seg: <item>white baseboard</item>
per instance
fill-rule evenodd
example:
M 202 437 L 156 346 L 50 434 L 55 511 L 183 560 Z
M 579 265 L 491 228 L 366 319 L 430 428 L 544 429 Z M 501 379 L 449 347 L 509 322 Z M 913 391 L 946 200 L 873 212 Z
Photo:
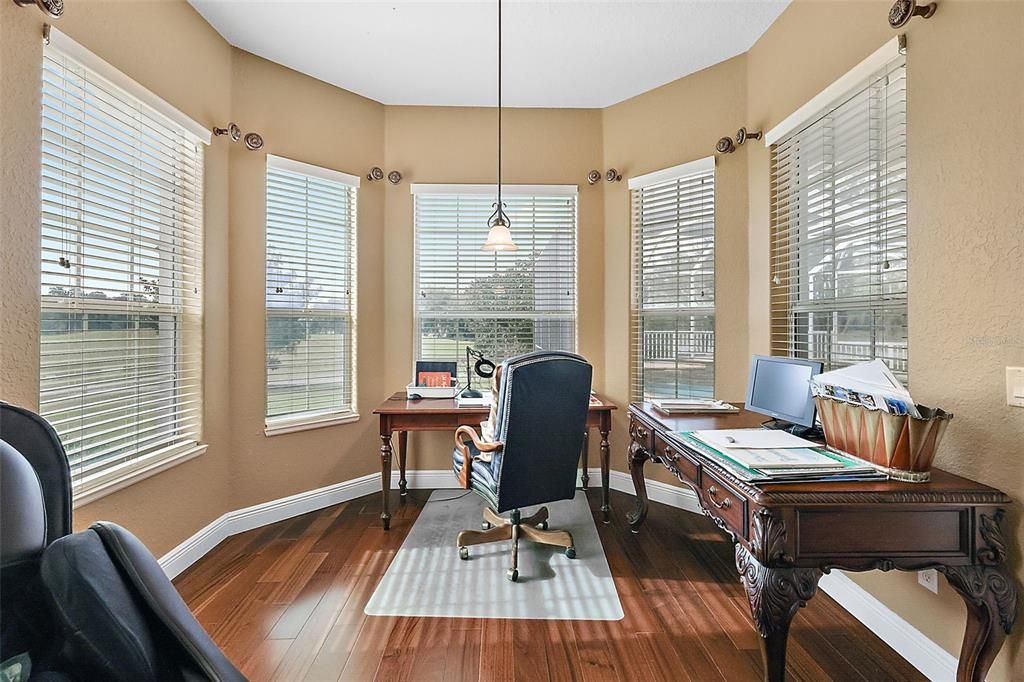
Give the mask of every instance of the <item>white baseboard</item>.
M 226 513 L 199 531 L 159 559 L 160 566 L 171 580 L 177 576 L 221 542 L 230 536 L 380 491 L 380 476 L 373 474 Z
M 929 679 L 942 682 L 955 680 L 958 662 L 957 658 L 935 643 L 840 571 L 834 571 L 820 579 L 819 588 L 827 594 Z
M 174 578 L 225 539 L 233 535 L 380 491 L 380 477 L 376 473 L 366 476 L 227 513 L 196 533 L 162 557 L 159 563 L 169 578 Z M 943 682 L 956 678 L 957 659 L 903 619 L 877 599 L 840 572 L 834 571 L 820 580 L 819 587 L 929 679 Z M 693 489 L 645 479 L 649 500 L 696 513 L 702 513 Z M 456 488 L 456 479 L 450 469 L 407 471 L 407 484 L 410 489 Z M 633 495 L 635 491 L 631 477 L 623 472 L 611 470 L 609 480 L 610 489 Z M 600 468 L 588 469 L 590 489 L 600 487 Z M 392 472 L 392 490 L 398 490 L 399 473 Z

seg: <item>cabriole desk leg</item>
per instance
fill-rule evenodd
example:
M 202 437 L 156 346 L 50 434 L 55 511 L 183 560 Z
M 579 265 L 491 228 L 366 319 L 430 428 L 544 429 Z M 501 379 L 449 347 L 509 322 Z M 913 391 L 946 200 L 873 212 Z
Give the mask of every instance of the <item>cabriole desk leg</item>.
M 1010 632 L 1015 621 L 1018 597 L 1015 583 L 999 567 L 982 565 L 944 567 L 937 569 L 945 574 L 948 582 L 961 596 L 967 608 L 967 624 L 957 671 L 957 682 L 983 682 L 1006 637 Z
M 782 682 L 785 678 L 787 640 L 791 621 L 797 610 L 805 605 L 815 595 L 822 571 L 814 568 L 770 568 L 763 565 L 742 545 L 737 543 L 735 547 L 736 565 L 747 595 L 753 621 L 760 637 L 760 641 L 765 682 Z
M 646 483 L 643 472 L 643 467 L 649 456 L 646 450 L 635 442 L 631 442 L 627 455 L 628 464 L 637 497 L 635 510 L 626 516 L 633 534 L 638 532 L 648 513 L 649 503 L 646 488 Z

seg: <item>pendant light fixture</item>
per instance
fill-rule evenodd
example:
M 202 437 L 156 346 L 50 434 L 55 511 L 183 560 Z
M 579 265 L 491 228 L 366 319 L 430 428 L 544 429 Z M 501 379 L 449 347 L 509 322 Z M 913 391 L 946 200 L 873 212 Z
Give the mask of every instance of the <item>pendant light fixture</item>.
M 504 209 L 505 205 L 502 201 L 501 151 L 502 129 L 502 38 L 501 25 L 502 17 L 501 0 L 498 0 L 497 42 L 498 58 L 498 129 L 497 168 L 497 200 L 493 206 L 495 210 L 488 220 L 489 233 L 486 240 L 482 247 L 483 251 L 516 251 L 519 247 L 513 242 L 510 230 L 510 221 Z

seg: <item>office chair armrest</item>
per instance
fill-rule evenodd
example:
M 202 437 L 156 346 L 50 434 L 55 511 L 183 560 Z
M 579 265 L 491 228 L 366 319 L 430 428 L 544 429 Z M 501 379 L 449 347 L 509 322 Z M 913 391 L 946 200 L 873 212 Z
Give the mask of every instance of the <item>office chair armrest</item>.
M 475 457 L 470 454 L 469 448 L 466 444 L 467 437 L 472 442 L 477 450 L 482 453 L 496 452 L 503 449 L 504 444 L 500 442 L 489 443 L 480 440 L 475 430 L 466 424 L 457 428 L 455 432 L 455 445 L 462 455 L 463 459 L 463 465 L 460 474 L 460 484 L 465 490 L 470 488 L 470 471 L 472 467 L 472 462 Z

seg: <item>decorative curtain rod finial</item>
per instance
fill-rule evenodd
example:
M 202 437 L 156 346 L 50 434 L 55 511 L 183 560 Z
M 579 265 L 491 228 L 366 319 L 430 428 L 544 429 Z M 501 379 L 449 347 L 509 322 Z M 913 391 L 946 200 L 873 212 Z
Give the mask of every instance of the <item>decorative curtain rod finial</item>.
M 587 173 L 587 178 L 588 184 L 593 185 L 600 181 L 602 177 L 601 172 L 595 169 Z
M 716 145 L 716 150 L 718 153 L 727 154 L 732 153 L 737 149 L 731 137 L 726 136 L 719 139 Z
M 13 0 L 16 5 L 24 7 L 25 6 L 35 5 L 45 14 L 51 18 L 56 19 L 61 17 L 64 11 L 64 4 L 63 0 Z
M 745 127 L 741 127 L 736 134 L 736 145 L 742 145 L 748 140 L 760 140 L 763 135 L 762 131 L 748 132 Z
M 925 19 L 931 18 L 935 13 L 937 6 L 937 2 L 931 2 L 920 6 L 915 0 L 896 0 L 889 11 L 888 18 L 889 24 L 892 29 L 899 29 L 903 27 L 915 16 L 920 16 Z
M 236 124 L 232 122 L 226 128 L 214 127 L 212 130 L 214 136 L 220 136 L 227 135 L 232 142 L 237 142 L 241 140 L 242 135 L 241 130 Z
M 258 151 L 264 147 L 264 139 L 257 133 L 252 132 L 245 134 L 243 142 L 246 148 L 251 151 Z
M 605 177 L 608 182 L 616 182 L 621 181 L 622 177 L 621 173 L 614 168 L 610 168 L 607 172 Z

